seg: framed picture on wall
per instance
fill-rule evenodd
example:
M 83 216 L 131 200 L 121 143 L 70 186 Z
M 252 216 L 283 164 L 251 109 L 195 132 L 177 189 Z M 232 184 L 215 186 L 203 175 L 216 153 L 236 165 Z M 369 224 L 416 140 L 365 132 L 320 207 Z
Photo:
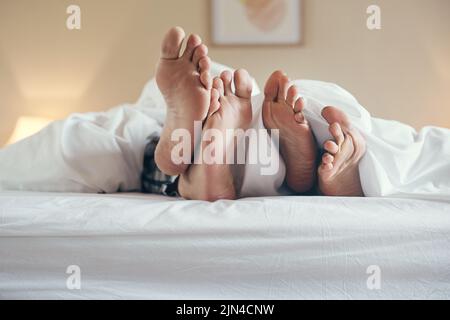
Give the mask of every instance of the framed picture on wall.
M 302 39 L 302 13 L 301 0 L 211 0 L 211 14 L 212 42 L 216 45 L 296 45 L 301 43 Z

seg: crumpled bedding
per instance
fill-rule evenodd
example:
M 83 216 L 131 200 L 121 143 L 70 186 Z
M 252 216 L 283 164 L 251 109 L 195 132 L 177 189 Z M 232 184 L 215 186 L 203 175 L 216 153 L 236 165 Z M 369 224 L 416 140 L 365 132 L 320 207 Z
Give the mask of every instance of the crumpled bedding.
M 144 148 L 147 137 L 160 131 L 165 115 L 165 103 L 153 79 L 146 87 L 140 99 L 134 104 L 126 104 L 101 113 L 75 114 L 64 120 L 55 122 L 34 136 L 0 150 L 0 190 L 14 190 L 105 193 L 139 190 Z M 306 80 L 295 81 L 306 102 L 305 115 L 311 124 L 319 145 L 331 137 L 328 132 L 328 125 L 321 116 L 321 109 L 330 105 L 343 109 L 349 116 L 355 126 L 360 129 L 367 141 L 367 152 L 360 164 L 360 176 L 365 195 L 369 197 L 404 197 L 409 198 L 450 200 L 450 129 L 427 127 L 418 132 L 402 123 L 374 118 L 362 107 L 352 95 L 335 84 Z M 286 173 L 283 161 L 277 152 L 274 156 L 281 166 L 276 175 L 261 176 L 261 166 L 247 165 L 241 196 L 272 196 L 285 194 L 282 185 Z M 254 128 L 263 128 L 260 109 L 262 98 L 259 89 L 255 84 L 253 102 Z M 228 67 L 215 64 L 214 75 Z
M 350 117 L 351 121 L 363 134 L 367 143 L 367 152 L 360 163 L 359 169 L 361 181 L 365 195 L 371 197 L 401 197 L 406 198 L 450 200 L 450 130 L 436 127 L 426 127 L 418 132 L 413 128 L 403 123 L 375 118 L 348 92 L 335 84 L 305 80 L 295 81 L 301 94 L 306 100 L 305 116 L 310 122 L 317 140 L 321 145 L 331 137 L 328 131 L 328 125 L 321 115 L 321 110 L 326 106 L 335 106 L 340 108 Z

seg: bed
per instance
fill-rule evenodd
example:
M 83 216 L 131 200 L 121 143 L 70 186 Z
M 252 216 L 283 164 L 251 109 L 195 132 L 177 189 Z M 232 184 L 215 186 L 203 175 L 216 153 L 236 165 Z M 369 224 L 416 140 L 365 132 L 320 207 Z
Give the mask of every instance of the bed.
M 267 197 L 209 203 L 130 193 L 106 195 L 97 194 L 12 192 L 0 192 L 0 299 L 376 299 L 450 299 L 450 202 L 383 198 Z M 76 271 L 80 286 L 74 289 L 69 283 Z

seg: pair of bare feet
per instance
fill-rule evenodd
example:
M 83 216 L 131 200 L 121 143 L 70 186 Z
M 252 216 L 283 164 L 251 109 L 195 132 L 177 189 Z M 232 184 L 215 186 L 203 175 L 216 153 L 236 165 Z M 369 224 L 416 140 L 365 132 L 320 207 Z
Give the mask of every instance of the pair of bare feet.
M 156 81 L 167 103 L 167 117 L 155 155 L 156 162 L 161 171 L 169 175 L 180 175 L 179 192 L 184 198 L 212 201 L 222 199 L 237 199 L 241 187 L 243 170 L 242 165 L 216 164 L 178 164 L 172 161 L 171 152 L 176 143 L 170 138 L 175 129 L 186 129 L 194 138 L 194 121 L 203 121 L 203 133 L 209 129 L 216 129 L 222 132 L 231 129 L 248 129 L 252 121 L 252 107 L 251 102 L 252 80 L 247 71 L 240 69 L 233 74 L 227 70 L 213 80 L 210 74 L 211 61 L 208 55 L 208 50 L 197 35 L 192 35 L 188 38 L 185 50 L 180 53 L 186 35 L 180 27 L 169 29 L 162 43 L 162 56 L 158 66 Z M 318 188 L 323 195 L 332 196 L 363 196 L 359 179 L 358 164 L 365 151 L 365 142 L 357 130 L 353 129 L 346 115 L 337 108 L 329 107 L 324 109 L 322 115 L 330 125 L 330 132 L 335 140 L 324 143 L 325 152 L 317 171 L 316 166 L 318 149 L 311 129 L 302 112 L 304 105 L 295 86 L 291 85 L 287 76 L 280 71 L 275 71 L 270 77 L 265 85 L 263 109 L 263 121 L 267 130 L 278 129 L 280 136 L 280 153 L 285 161 L 287 170 L 286 183 L 295 193 L 303 193 L 313 189 L 317 181 Z M 202 147 L 207 147 L 209 143 L 202 140 Z M 191 151 L 196 146 L 192 138 Z M 235 90 L 231 89 L 234 81 Z

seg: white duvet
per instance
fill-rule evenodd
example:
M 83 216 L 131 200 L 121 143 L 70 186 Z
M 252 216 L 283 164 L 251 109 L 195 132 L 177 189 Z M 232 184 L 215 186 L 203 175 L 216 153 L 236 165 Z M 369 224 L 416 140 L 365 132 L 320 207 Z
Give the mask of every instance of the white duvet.
M 0 150 L 0 190 L 15 190 L 106 193 L 139 190 L 144 148 L 147 136 L 160 131 L 164 119 L 165 105 L 155 82 L 150 81 L 138 102 L 133 105 L 123 105 L 102 113 L 74 114 L 65 120 L 56 122 L 37 134 L 16 144 Z M 295 82 L 306 101 L 305 114 L 311 124 L 320 146 L 329 137 L 328 125 L 320 114 L 324 107 L 330 105 L 339 107 L 347 113 L 353 122 L 363 133 L 367 141 L 367 153 L 360 163 L 360 175 L 365 195 L 371 197 L 400 197 L 450 200 L 450 130 L 432 127 L 424 128 L 419 132 L 401 123 L 373 118 L 357 101 L 351 94 L 336 85 L 317 81 L 300 80 Z M 273 176 L 261 176 L 257 167 L 247 166 L 242 192 L 242 196 L 268 196 L 279 195 L 285 172 L 283 161 L 279 159 L 281 165 L 278 174 Z M 253 102 L 256 128 L 262 126 L 260 108 L 262 97 L 256 87 Z M 226 67 L 215 65 L 215 74 Z
M 360 166 L 361 179 L 367 198 L 285 197 L 262 197 L 212 203 L 174 199 L 150 195 L 126 194 L 102 195 L 86 193 L 108 193 L 139 190 L 144 147 L 148 136 L 160 131 L 165 115 L 164 101 L 152 80 L 136 104 L 123 105 L 102 113 L 75 114 L 65 120 L 56 122 L 37 134 L 16 144 L 0 150 L 0 299 L 28 298 L 75 299 L 81 298 L 194 299 L 300 299 L 431 298 L 448 299 L 450 294 L 450 131 L 445 129 L 427 128 L 418 133 L 403 124 L 372 118 L 348 92 L 332 84 L 310 81 L 297 81 L 298 85 L 307 103 L 305 111 L 320 144 L 329 137 L 326 123 L 320 116 L 321 109 L 328 104 L 343 108 L 367 139 L 368 151 Z M 285 172 L 283 161 L 278 175 L 261 177 L 257 167 L 246 167 L 243 196 L 279 195 Z M 81 290 L 70 290 L 67 286 L 69 266 L 78 266 L 81 272 Z M 254 100 L 255 127 L 261 127 L 260 110 L 261 95 L 256 89 Z M 216 65 L 216 73 L 224 68 Z

